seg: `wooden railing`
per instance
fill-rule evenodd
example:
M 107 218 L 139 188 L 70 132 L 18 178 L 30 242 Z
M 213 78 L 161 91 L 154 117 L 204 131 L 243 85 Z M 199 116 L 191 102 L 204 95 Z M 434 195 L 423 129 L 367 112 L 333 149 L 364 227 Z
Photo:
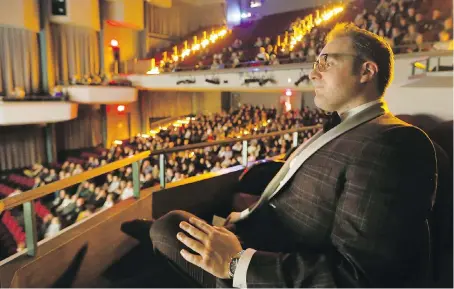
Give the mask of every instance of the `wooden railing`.
M 161 188 L 165 188 L 166 184 L 165 179 L 165 155 L 171 153 L 221 145 L 233 144 L 238 142 L 242 142 L 242 165 L 247 166 L 247 159 L 248 155 L 247 151 L 248 145 L 248 141 L 258 139 L 278 136 L 286 134 L 293 134 L 293 147 L 298 146 L 298 133 L 322 127 L 319 125 L 315 125 L 264 134 L 247 136 L 246 137 L 229 139 L 210 142 L 199 143 L 167 149 L 143 152 L 108 164 L 104 166 L 87 171 L 80 174 L 39 187 L 22 193 L 17 195 L 0 200 L 0 212 L 22 205 L 24 210 L 25 230 L 26 236 L 27 254 L 30 256 L 36 256 L 37 248 L 36 215 L 34 211 L 33 201 L 37 199 L 74 185 L 132 164 L 133 178 L 133 186 L 134 196 L 136 199 L 140 197 L 140 192 L 139 169 L 141 160 L 151 156 L 159 155 L 160 179 L 160 184 Z

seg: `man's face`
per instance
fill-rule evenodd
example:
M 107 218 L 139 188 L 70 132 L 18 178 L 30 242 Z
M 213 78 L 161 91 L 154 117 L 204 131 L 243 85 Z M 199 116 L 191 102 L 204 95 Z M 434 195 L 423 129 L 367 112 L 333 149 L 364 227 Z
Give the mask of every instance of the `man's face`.
M 310 74 L 311 80 L 315 88 L 315 103 L 317 107 L 329 112 L 341 110 L 351 99 L 355 94 L 359 81 L 359 77 L 353 74 L 353 66 L 356 53 L 353 48 L 350 37 L 339 37 L 328 43 L 323 49 L 318 59 L 325 67 L 313 69 Z
M 432 19 L 438 19 L 439 18 L 441 14 L 439 10 L 434 10 L 433 13 L 432 17 L 434 18 Z
M 400 35 L 400 30 L 397 28 L 393 28 L 392 33 L 393 36 L 396 37 Z
M 84 199 L 80 198 L 78 198 L 76 202 L 77 207 L 82 207 L 80 206 L 84 205 Z
M 449 18 L 444 21 L 444 26 L 445 30 L 451 30 L 453 27 L 453 19 L 451 18 Z

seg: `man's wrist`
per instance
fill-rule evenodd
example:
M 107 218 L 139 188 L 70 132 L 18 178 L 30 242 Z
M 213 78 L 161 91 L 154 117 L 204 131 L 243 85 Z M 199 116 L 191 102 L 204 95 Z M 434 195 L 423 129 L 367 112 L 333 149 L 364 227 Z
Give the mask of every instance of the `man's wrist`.
M 241 256 L 244 252 L 246 250 L 241 250 L 241 251 L 237 253 L 230 259 L 229 266 L 229 276 L 232 280 L 235 273 L 237 266 L 239 260 Z

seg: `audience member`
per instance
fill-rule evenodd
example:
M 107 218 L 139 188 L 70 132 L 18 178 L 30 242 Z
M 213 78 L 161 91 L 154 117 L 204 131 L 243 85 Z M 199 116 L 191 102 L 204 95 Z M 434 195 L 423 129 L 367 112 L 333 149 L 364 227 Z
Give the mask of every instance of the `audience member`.
M 268 53 L 266 51 L 264 47 L 260 47 L 259 52 L 256 57 L 256 60 L 259 61 L 265 62 L 269 61 L 269 57 L 270 57 Z
M 370 11 L 364 9 L 352 19 L 355 25 L 385 38 L 393 47 L 395 53 L 408 53 L 425 51 L 433 47 L 416 44 L 422 39 L 426 42 L 439 41 L 439 33 L 443 30 L 447 31 L 452 39 L 452 18 L 444 20 L 440 8 L 433 5 L 430 0 L 380 0 L 374 9 Z M 315 26 L 309 33 L 304 35 L 301 42 L 291 46 L 288 41 L 282 41 L 282 35 L 279 46 L 274 47 L 273 41 L 274 37 L 257 37 L 255 41 L 244 46 L 242 40 L 237 38 L 226 48 L 222 48 L 222 52 L 213 54 L 212 70 L 221 69 L 225 67 L 234 68 L 261 65 L 277 65 L 283 63 L 313 62 L 320 51 L 329 27 Z M 287 33 L 302 33 L 304 22 L 298 17 L 290 26 Z M 253 57 L 248 59 L 244 58 L 243 50 L 248 50 L 247 55 Z M 203 65 L 199 62 L 194 69 L 202 69 Z M 255 54 L 257 47 L 260 51 Z M 206 53 L 202 54 L 207 57 Z
M 51 221 L 49 225 L 46 230 L 44 237 L 47 238 L 51 238 L 55 236 L 61 229 L 61 225 L 60 221 L 58 217 L 52 217 Z
M 442 31 L 439 33 L 439 37 L 440 41 L 434 44 L 433 49 L 438 50 L 453 50 L 453 40 L 452 38 L 447 31 Z

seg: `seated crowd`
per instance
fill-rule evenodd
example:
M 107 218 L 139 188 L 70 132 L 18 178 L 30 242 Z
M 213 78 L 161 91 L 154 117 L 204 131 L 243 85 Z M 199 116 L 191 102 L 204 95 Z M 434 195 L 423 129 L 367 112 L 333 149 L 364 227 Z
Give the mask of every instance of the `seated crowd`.
M 191 144 L 239 137 L 247 135 L 256 135 L 299 127 L 316 125 L 322 123 L 322 112 L 318 110 L 311 110 L 306 107 L 302 111 L 292 110 L 281 114 L 274 108 L 269 109 L 245 105 L 231 113 L 221 113 L 208 116 L 200 115 L 194 118 L 186 124 L 171 126 L 161 129 L 156 135 L 148 137 L 139 136 L 120 145 L 115 144 L 108 150 L 102 150 L 98 156 L 90 155 L 85 162 L 66 161 L 62 166 L 47 167 L 36 163 L 32 168 L 24 170 L 23 175 L 34 179 L 34 184 L 31 189 L 70 177 L 117 160 L 148 150 L 158 150 Z M 56 192 L 51 199 L 45 197 L 42 201 L 47 207 L 49 213 L 42 218 L 42 223 L 38 231 L 40 238 L 52 237 L 62 229 L 91 215 L 98 209 L 111 207 L 118 201 L 127 199 L 133 196 L 132 167 L 128 166 L 60 191 Z M 190 177 L 242 164 L 242 143 L 238 142 L 233 145 L 214 146 L 190 151 L 183 151 L 167 155 L 165 176 L 166 182 L 175 182 Z M 292 144 L 292 135 L 286 134 L 278 137 L 264 138 L 250 141 L 248 145 L 248 162 L 273 157 L 287 153 Z M 142 160 L 140 170 L 140 185 L 142 189 L 151 187 L 159 184 L 159 155 Z M 299 140 L 304 142 L 317 132 L 317 128 L 300 133 Z M 17 189 L 8 196 L 20 194 L 23 190 Z M 23 227 L 23 219 L 19 216 L 19 222 Z
M 430 6 L 431 0 L 380 0 L 378 4 L 374 10 L 365 9 L 352 20 L 357 26 L 384 37 L 393 48 L 396 54 L 418 52 L 433 50 L 452 50 L 453 29 L 452 16 L 444 17 L 442 12 L 444 7 Z M 330 29 L 329 27 L 314 27 L 301 41 L 291 48 L 289 41 L 280 41 L 279 46 L 271 36 L 263 37 L 257 37 L 255 43 L 246 46 L 241 39 L 236 39 L 218 52 L 214 52 L 207 48 L 198 53 L 195 67 L 187 67 L 184 62 L 179 63 L 168 59 L 163 68 L 163 72 L 181 71 L 184 67 L 199 70 L 230 68 L 235 68 L 260 65 L 275 65 L 287 63 L 313 62 L 323 47 L 325 37 Z M 287 30 L 289 33 L 298 28 L 302 21 L 298 17 Z
M 452 17 L 444 18 L 441 11 L 444 7 L 431 7 L 429 0 L 416 0 L 412 1 L 396 0 L 381 0 L 374 11 L 367 11 L 366 9 L 356 16 L 354 23 L 359 27 L 384 37 L 390 44 L 393 48 L 395 53 L 408 53 L 426 51 L 434 49 L 439 49 L 448 50 L 449 48 L 442 49 L 439 42 L 444 43 L 448 43 L 452 41 L 453 34 Z

